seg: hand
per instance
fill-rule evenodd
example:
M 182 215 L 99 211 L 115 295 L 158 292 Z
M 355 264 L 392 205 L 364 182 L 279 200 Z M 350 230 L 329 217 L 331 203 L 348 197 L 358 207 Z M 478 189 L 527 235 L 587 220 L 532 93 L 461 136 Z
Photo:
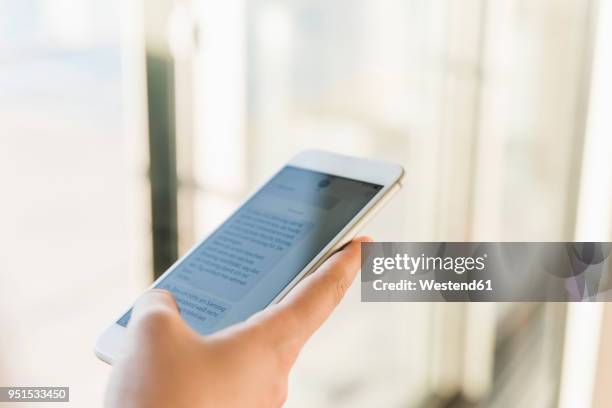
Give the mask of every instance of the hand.
M 182 320 L 173 297 L 168 291 L 152 290 L 144 294 L 136 303 L 127 330 L 126 352 L 116 360 L 106 396 L 106 406 L 111 407 L 149 408 L 164 407 L 212 407 L 219 408 L 240 407 L 280 407 L 286 401 L 288 374 L 304 344 L 328 317 L 341 300 L 354 279 L 360 266 L 360 242 L 368 242 L 369 237 L 354 240 L 341 251 L 333 255 L 314 273 L 305 279 L 278 304 L 256 314 L 246 321 L 206 337 L 201 337 Z

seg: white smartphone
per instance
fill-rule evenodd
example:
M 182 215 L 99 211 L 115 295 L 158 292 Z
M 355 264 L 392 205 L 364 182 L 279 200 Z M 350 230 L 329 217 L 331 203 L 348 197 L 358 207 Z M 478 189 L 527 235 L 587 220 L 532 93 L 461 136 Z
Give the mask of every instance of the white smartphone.
M 404 171 L 400 165 L 319 151 L 305 151 L 294 157 L 243 203 L 227 220 L 180 259 L 150 286 L 173 292 L 183 318 L 196 332 L 206 335 L 246 319 L 255 313 L 279 301 L 302 279 L 317 268 L 328 257 L 352 239 L 377 210 L 401 188 Z M 110 365 L 123 348 L 126 327 L 130 318 L 131 309 L 125 313 L 98 338 L 95 347 L 95 354 Z

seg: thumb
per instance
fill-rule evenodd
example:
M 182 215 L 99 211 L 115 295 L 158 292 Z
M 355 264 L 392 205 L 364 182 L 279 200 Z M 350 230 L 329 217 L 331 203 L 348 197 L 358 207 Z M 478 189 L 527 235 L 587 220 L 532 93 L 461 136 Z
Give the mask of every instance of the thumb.
M 289 351 L 292 359 L 297 358 L 297 353 L 312 334 L 322 325 L 338 304 L 353 281 L 360 267 L 361 253 L 361 243 L 373 241 L 368 237 L 361 237 L 354 240 L 323 263 L 320 268 L 302 281 L 278 305 L 263 312 L 263 319 L 267 321 L 266 331 L 276 339 L 288 340 L 292 346 Z

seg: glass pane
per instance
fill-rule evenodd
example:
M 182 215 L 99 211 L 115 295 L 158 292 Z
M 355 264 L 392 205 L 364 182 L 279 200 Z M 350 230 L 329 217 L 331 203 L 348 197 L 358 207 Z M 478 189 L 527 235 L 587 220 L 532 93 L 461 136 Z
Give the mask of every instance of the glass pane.
M 205 0 L 197 2 L 199 41 L 193 60 L 195 147 L 193 220 L 197 237 L 221 221 L 248 193 L 293 155 L 302 149 L 315 148 L 399 162 L 407 169 L 406 187 L 364 231 L 387 241 L 481 240 L 571 240 L 574 220 L 576 187 L 573 171 L 581 165 L 576 148 L 582 141 L 589 61 L 584 52 L 591 43 L 589 24 L 590 5 L 576 0 L 523 2 L 461 2 L 402 0 L 277 1 L 263 0 L 226 4 Z M 523 370 L 538 373 L 532 385 L 541 401 L 555 401 L 565 308 L 537 305 L 385 304 L 360 304 L 358 288 L 354 287 L 338 312 L 307 346 L 293 373 L 288 406 L 425 406 L 433 400 L 467 399 L 495 406 L 525 385 Z M 546 351 L 528 358 L 520 357 L 527 346 Z M 522 366 L 509 380 L 506 369 L 520 359 Z
M 1 245 L 0 303 L 0 384 L 5 385 L 54 385 L 71 387 L 70 400 L 74 406 L 96 406 L 101 402 L 111 367 L 97 361 L 92 352 L 93 341 L 103 329 L 142 289 L 146 281 L 131 251 L 147 239 L 144 232 L 137 236 L 133 227 L 146 213 L 131 206 L 145 181 L 144 173 L 135 178 L 126 154 L 127 139 L 123 133 L 122 79 L 118 1 L 69 0 L 30 0 L 26 1 L 0 1 L 0 170 L 3 192 L 0 204 Z

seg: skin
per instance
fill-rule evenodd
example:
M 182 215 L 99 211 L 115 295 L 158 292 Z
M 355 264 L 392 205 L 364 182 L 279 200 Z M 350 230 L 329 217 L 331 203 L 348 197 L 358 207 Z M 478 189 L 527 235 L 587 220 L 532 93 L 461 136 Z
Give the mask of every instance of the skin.
M 134 307 L 127 333 L 126 352 L 116 360 L 106 394 L 106 407 L 148 408 L 167 407 L 281 407 L 286 400 L 289 373 L 305 343 L 324 322 L 343 298 L 360 268 L 360 242 L 370 242 L 370 238 L 362 237 L 354 240 L 342 250 L 333 255 L 314 273 L 302 281 L 282 302 L 256 314 L 246 321 L 209 336 L 201 337 L 181 320 L 175 300 L 170 293 L 162 290 L 152 290 L 142 295 Z

